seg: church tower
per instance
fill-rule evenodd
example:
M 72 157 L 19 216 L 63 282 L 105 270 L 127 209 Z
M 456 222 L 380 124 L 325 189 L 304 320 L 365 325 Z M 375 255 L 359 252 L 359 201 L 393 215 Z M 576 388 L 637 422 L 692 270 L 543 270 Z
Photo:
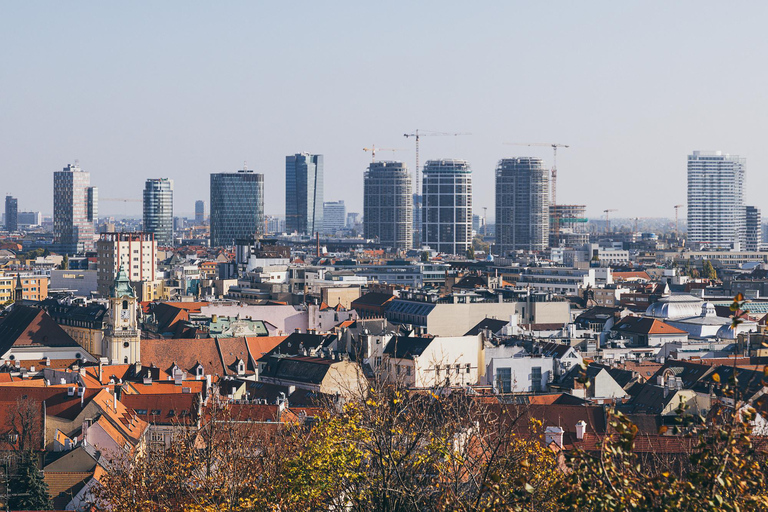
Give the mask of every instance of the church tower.
M 13 296 L 13 302 L 18 303 L 23 300 L 23 287 L 20 274 L 17 275 L 17 280 Z
M 127 275 L 122 266 L 117 274 L 110 293 L 107 326 L 103 340 L 104 346 L 103 354 L 114 364 L 132 364 L 140 361 L 140 332 L 138 328 L 137 311 L 137 300 L 134 290 L 131 286 Z

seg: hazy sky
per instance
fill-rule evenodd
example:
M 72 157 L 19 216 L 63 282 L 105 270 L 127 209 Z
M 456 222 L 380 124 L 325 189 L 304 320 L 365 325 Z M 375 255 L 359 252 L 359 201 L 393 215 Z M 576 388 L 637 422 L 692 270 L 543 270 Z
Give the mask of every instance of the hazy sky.
M 559 153 L 558 202 L 587 204 L 589 215 L 597 218 L 605 208 L 618 208 L 612 217 L 673 217 L 673 205 L 686 202 L 686 154 L 695 149 L 717 149 L 747 157 L 747 202 L 768 211 L 763 192 L 768 185 L 766 141 L 768 35 L 765 28 L 768 4 L 757 2 L 436 2 L 45 2 L 0 0 L 0 193 L 18 196 L 20 210 L 52 211 L 52 173 L 78 158 L 103 198 L 140 198 L 145 178 L 174 178 L 176 214 L 192 214 L 195 199 L 209 199 L 209 173 L 249 167 L 265 174 L 267 214 L 284 213 L 284 157 L 301 150 L 325 154 L 325 200 L 345 199 L 349 211 L 361 211 L 363 172 L 371 157 L 361 149 L 372 145 L 408 149 L 394 154 L 414 169 L 414 142 L 401 134 L 417 129 L 473 133 L 469 136 L 423 138 L 421 158 L 464 158 L 474 171 L 476 213 L 494 206 L 494 167 L 500 157 L 533 155 L 551 161 L 551 149 L 504 146 L 503 142 L 558 142 L 572 145 Z M 140 213 L 140 203 L 100 202 L 101 215 Z

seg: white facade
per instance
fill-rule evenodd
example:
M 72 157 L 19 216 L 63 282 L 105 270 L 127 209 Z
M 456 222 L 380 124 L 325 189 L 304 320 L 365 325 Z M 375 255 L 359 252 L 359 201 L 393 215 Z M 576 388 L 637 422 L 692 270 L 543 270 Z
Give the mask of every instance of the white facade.
M 542 267 L 536 268 L 530 267 L 524 269 L 517 283 L 518 286 L 525 287 L 529 286 L 532 290 L 552 293 L 569 296 L 575 296 L 588 286 L 594 288 L 596 284 L 596 269 L 592 268 L 586 269 L 582 269 L 555 267 Z
M 324 202 L 323 207 L 323 230 L 325 234 L 333 235 L 345 228 L 346 218 L 346 208 L 343 200 L 340 201 Z
M 719 151 L 712 152 L 694 151 L 688 158 L 688 243 L 695 248 L 705 247 L 738 250 L 743 250 L 745 244 L 746 228 L 744 197 L 744 186 L 746 166 L 746 160 L 735 155 L 724 154 Z
M 445 337 L 435 337 L 420 355 L 409 358 L 389 358 L 385 366 L 389 379 L 401 382 L 410 387 L 425 388 L 444 386 L 460 386 L 477 384 L 484 373 L 484 352 L 482 335 L 475 336 Z
M 554 359 L 550 357 L 534 357 L 526 355 L 519 357 L 503 357 L 491 359 L 487 365 L 485 380 L 486 384 L 493 386 L 495 391 L 501 393 L 545 392 L 554 378 Z

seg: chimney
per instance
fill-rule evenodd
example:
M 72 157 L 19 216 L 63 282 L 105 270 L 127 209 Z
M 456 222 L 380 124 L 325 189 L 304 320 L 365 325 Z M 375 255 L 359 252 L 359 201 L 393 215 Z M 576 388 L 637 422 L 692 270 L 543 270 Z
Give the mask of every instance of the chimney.
M 586 432 L 587 423 L 585 421 L 581 420 L 580 421 L 576 423 L 576 436 L 578 440 L 583 440 L 584 436 Z
M 664 387 L 665 384 L 663 375 L 659 375 L 658 377 L 657 375 L 657 385 Z
M 113 394 L 113 406 L 115 413 L 117 410 L 117 394 L 116 390 Z
M 559 448 L 563 448 L 563 439 L 564 431 L 561 427 L 557 426 L 550 426 L 545 429 L 545 443 L 548 447 L 553 441 Z
M 182 385 L 183 375 L 183 373 L 181 369 L 178 368 L 174 370 L 174 374 L 173 377 L 175 385 L 179 386 Z

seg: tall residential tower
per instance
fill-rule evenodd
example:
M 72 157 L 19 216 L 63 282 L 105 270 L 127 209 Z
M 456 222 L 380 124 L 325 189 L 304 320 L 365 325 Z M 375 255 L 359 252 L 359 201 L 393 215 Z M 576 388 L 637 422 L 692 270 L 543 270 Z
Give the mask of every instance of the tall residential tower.
M 541 158 L 527 157 L 502 159 L 498 164 L 496 170 L 496 248 L 501 255 L 514 250 L 539 251 L 547 249 L 549 239 L 549 171 L 545 169 Z
M 411 180 L 411 176 L 406 165 L 401 162 L 378 161 L 370 164 L 364 178 L 364 202 L 363 225 L 365 238 L 377 240 L 381 246 L 394 249 L 409 250 L 412 246 L 413 210 L 413 198 Z
M 746 160 L 737 156 L 725 154 L 719 151 L 712 152 L 694 151 L 688 158 L 687 166 L 688 178 L 688 244 L 696 249 L 704 247 L 724 249 L 743 250 L 746 242 L 746 227 L 744 197 L 744 188 Z
M 264 233 L 264 175 L 260 173 L 255 173 L 251 170 L 244 169 L 233 173 L 221 173 L 211 174 L 210 181 L 210 238 L 212 247 L 233 246 L 237 239 L 246 239 L 256 237 Z
M 155 240 L 159 246 L 173 246 L 173 240 L 173 181 L 165 178 L 147 179 L 143 195 L 143 210 L 144 232 L 154 234 Z
M 98 189 L 90 186 L 90 174 L 76 165 L 69 165 L 62 170 L 54 172 L 54 240 L 60 251 L 70 254 L 94 250 L 95 227 L 98 219 Z
M 311 235 L 323 229 L 323 211 L 324 195 L 323 178 L 324 174 L 323 163 L 323 156 L 304 153 L 286 156 L 286 232 Z
M 422 243 L 437 251 L 448 254 L 465 255 L 472 242 L 472 180 L 471 169 L 465 160 L 444 159 L 427 161 L 423 171 L 422 194 L 423 198 L 422 215 Z

